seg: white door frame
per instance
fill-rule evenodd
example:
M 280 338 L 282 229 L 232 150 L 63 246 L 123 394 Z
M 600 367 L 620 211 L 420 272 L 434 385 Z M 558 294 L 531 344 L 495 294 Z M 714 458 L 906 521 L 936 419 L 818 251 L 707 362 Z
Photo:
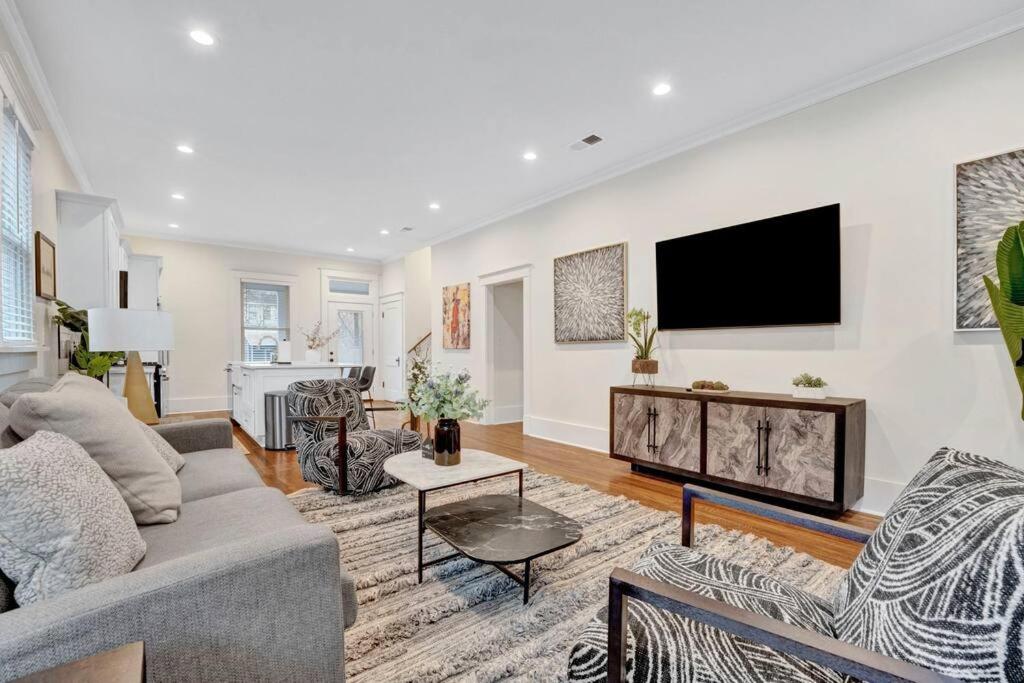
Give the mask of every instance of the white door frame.
M 381 320 L 383 320 L 383 312 L 385 305 L 397 302 L 402 305 L 400 319 L 401 323 L 399 345 L 399 369 L 401 380 L 401 385 L 397 392 L 384 388 L 382 397 L 395 401 L 404 399 L 406 392 L 406 364 L 405 333 L 404 294 L 400 292 L 380 297 Z M 383 365 L 383 323 L 381 323 L 381 351 L 379 355 Z
M 378 294 L 379 284 L 379 279 L 376 274 L 342 271 L 320 267 L 321 279 L 321 321 L 328 321 L 328 305 L 332 302 L 369 304 L 373 307 L 371 317 L 371 338 L 372 342 L 371 355 L 368 361 L 364 359 L 364 364 L 376 366 L 379 355 L 380 339 L 380 319 L 376 314 L 380 309 L 380 303 Z M 331 292 L 329 288 L 330 279 L 340 279 L 367 282 L 369 286 L 367 295 L 340 294 Z M 375 377 L 373 391 L 379 390 L 379 379 Z M 322 352 L 320 360 L 327 360 Z M 332 330 L 323 330 L 329 334 Z
M 530 369 L 531 347 L 531 282 L 532 264 L 524 264 L 477 276 L 484 293 L 484 328 L 485 332 L 483 396 L 490 401 L 481 420 L 481 424 L 494 424 L 494 381 L 493 377 L 494 351 L 493 321 L 494 317 L 494 298 L 493 287 L 521 280 L 523 288 L 523 414 L 524 424 L 530 414 L 531 398 L 531 374 Z

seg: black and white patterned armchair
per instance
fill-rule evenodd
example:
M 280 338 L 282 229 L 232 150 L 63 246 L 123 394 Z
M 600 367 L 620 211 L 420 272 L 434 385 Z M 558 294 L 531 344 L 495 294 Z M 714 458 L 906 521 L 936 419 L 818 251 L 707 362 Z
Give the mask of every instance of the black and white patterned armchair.
M 288 403 L 297 455 L 304 480 L 340 494 L 364 494 L 396 485 L 397 481 L 384 472 L 383 464 L 387 458 L 398 453 L 415 450 L 421 448 L 421 436 L 416 432 L 400 429 L 370 429 L 361 397 L 351 380 L 308 380 L 291 383 L 288 388 Z
M 874 532 L 690 485 L 684 487 L 683 544 L 654 542 L 631 571 L 615 568 L 609 581 L 609 606 L 592 621 L 573 648 L 567 673 L 570 681 L 797 681 L 1024 681 L 1024 473 L 1003 463 L 945 448 L 934 455 L 901 494 Z M 830 603 L 758 572 L 690 549 L 694 500 L 704 500 L 833 536 L 866 543 Z

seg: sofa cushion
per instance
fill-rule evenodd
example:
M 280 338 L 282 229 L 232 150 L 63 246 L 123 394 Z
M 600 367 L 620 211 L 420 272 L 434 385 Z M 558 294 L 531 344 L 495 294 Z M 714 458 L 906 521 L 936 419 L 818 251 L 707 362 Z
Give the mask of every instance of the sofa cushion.
M 140 421 L 138 424 L 144 435 L 167 465 L 175 472 L 179 472 L 186 462 L 184 457 L 165 439 L 151 427 Z
M 840 585 L 835 601 L 836 635 L 846 641 L 957 678 L 972 680 L 1024 680 L 1024 642 L 1021 637 L 1024 617 L 1024 473 L 1005 464 L 945 447 L 932 457 L 898 497 Z
M 21 437 L 10 427 L 10 409 L 6 406 L 0 403 L 0 449 L 9 448 L 16 445 L 22 441 Z
M 55 378 L 30 378 L 16 383 L 5 389 L 0 395 L 0 405 L 10 408 L 21 395 L 28 393 L 35 393 L 48 391 L 54 386 L 57 381 Z
M 66 435 L 81 445 L 109 476 L 125 500 L 139 524 L 167 523 L 176 520 L 181 501 L 180 483 L 174 473 L 138 427 L 138 421 L 110 391 L 95 379 L 68 373 L 48 392 L 22 394 L 11 410 L 11 425 L 22 438 L 28 438 L 37 431 L 46 430 Z
M 100 466 L 90 458 L 84 449 L 66 436 L 45 431 L 37 433 L 19 445 L 0 453 L 0 568 L 15 584 L 15 598 L 21 606 L 112 577 L 128 573 L 142 557 L 146 549 L 128 507 Z
M 242 453 L 233 449 L 215 449 L 188 453 L 183 456 L 187 465 L 178 472 L 183 502 L 191 501 L 249 488 L 263 487 L 264 484 L 260 476 Z
M 240 539 L 307 523 L 279 490 L 265 487 L 251 488 L 184 503 L 177 521 L 173 524 L 141 527 L 140 532 L 147 545 L 147 553 L 137 570 L 184 556 L 225 545 Z M 183 472 L 190 468 L 187 464 Z
M 627 666 L 634 681 L 747 681 L 766 682 L 786 681 L 843 682 L 846 676 L 828 669 L 632 599 L 629 603 L 629 644 Z M 633 571 L 758 614 L 831 637 L 832 612 L 825 601 L 748 568 L 712 557 L 680 545 L 655 541 L 645 552 Z M 605 606 L 588 626 L 570 653 L 568 675 L 570 681 L 604 681 L 607 667 L 607 610 Z

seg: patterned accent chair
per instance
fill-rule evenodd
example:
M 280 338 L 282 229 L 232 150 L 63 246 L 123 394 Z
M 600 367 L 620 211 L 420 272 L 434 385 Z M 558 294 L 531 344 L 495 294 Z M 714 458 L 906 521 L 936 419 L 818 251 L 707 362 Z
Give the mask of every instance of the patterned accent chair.
M 364 494 L 396 485 L 397 481 L 384 472 L 383 464 L 387 458 L 398 453 L 420 449 L 422 441 L 419 433 L 401 429 L 370 429 L 360 394 L 352 380 L 310 380 L 291 383 L 288 388 L 288 405 L 298 459 L 304 480 L 340 494 Z
M 873 681 L 1024 681 L 1024 472 L 1006 464 L 950 449 L 941 449 L 911 481 L 873 532 L 691 485 L 684 487 L 683 545 L 655 541 L 631 571 L 614 569 L 609 582 L 609 607 L 598 614 L 571 649 L 568 681 L 787 681 L 840 683 L 857 679 Z M 693 528 L 692 504 L 698 499 L 865 544 L 830 603 L 749 568 L 708 556 L 687 547 Z

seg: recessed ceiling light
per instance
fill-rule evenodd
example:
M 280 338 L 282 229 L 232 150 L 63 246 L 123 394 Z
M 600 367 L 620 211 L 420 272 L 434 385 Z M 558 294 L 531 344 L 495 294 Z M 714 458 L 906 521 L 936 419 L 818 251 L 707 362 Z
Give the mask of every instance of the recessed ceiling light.
M 171 193 L 171 198 L 179 200 L 181 200 L 185 199 L 184 195 L 180 193 L 173 193 L 172 195 Z
M 183 144 L 179 144 L 176 148 L 179 152 L 186 154 L 191 154 L 195 151 L 191 146 Z
M 346 251 L 351 253 L 355 251 L 355 249 L 351 247 L 347 247 L 349 248 L 346 248 Z
M 652 92 L 655 96 L 662 96 L 668 94 L 672 89 L 671 84 L 663 82 L 659 83 L 653 87 Z
M 195 29 L 189 33 L 190 38 L 197 43 L 204 46 L 211 46 L 215 43 L 213 36 L 209 33 L 200 29 Z
M 428 208 L 433 211 L 437 211 L 441 208 L 440 204 L 436 202 L 431 202 L 433 203 L 429 204 Z
M 381 231 L 380 229 L 380 234 L 385 236 L 390 234 L 388 229 L 383 229 Z
M 168 226 L 170 228 L 176 229 L 180 227 L 179 224 L 175 223 L 169 223 Z
M 535 161 L 538 157 L 537 153 L 533 151 L 525 151 L 522 156 L 523 159 L 529 161 Z

